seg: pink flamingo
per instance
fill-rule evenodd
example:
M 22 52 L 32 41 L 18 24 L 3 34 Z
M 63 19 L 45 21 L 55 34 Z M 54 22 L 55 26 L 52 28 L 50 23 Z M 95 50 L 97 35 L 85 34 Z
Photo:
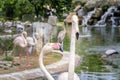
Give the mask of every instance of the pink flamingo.
M 58 37 L 56 38 L 58 38 L 58 42 L 62 44 L 64 37 L 65 37 L 66 31 L 65 27 L 63 27 L 63 30 L 58 33 Z
M 27 32 L 23 31 L 20 36 L 18 36 L 14 39 L 13 43 L 15 48 L 17 46 L 21 48 L 19 49 L 26 48 L 26 55 L 28 60 L 28 55 L 27 44 L 28 46 L 27 39 Z M 21 51 L 22 51 L 21 49 L 19 54 L 20 64 L 21 62 Z M 20 65 L 19 68 L 21 68 Z M 28 63 L 27 65 L 29 65 Z
M 57 36 L 58 42 L 59 43 L 60 43 L 63 49 L 63 42 L 66 32 L 66 30 L 64 26 L 63 25 L 63 30 L 58 33 L 58 38 Z

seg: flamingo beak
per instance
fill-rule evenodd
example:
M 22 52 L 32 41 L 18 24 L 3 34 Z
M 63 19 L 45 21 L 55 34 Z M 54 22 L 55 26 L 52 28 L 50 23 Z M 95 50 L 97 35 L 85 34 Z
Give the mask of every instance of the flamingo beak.
M 59 45 L 59 49 L 62 53 L 63 52 L 63 48 L 62 45 Z
M 61 50 L 59 51 L 63 52 L 63 49 L 61 44 L 60 43 L 57 43 L 53 44 L 53 49 L 57 50 Z
M 106 55 L 102 55 L 100 58 L 100 60 L 104 60 L 106 57 Z
M 78 41 L 79 37 L 79 32 L 76 32 L 76 38 Z

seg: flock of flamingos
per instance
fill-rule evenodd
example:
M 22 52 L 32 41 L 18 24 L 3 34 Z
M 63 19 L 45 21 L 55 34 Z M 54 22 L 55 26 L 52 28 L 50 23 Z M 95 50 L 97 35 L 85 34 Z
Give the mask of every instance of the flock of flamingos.
M 76 38 L 78 41 L 79 35 L 79 31 L 78 22 L 78 18 L 76 14 L 77 13 L 73 13 L 71 20 L 72 23 L 71 34 L 70 50 L 69 63 L 68 72 L 64 72 L 62 73 L 58 76 L 58 80 L 80 80 L 78 75 L 74 72 L 75 66 L 75 44 Z M 47 78 L 49 80 L 55 80 L 49 72 L 48 72 L 43 63 L 43 60 L 44 52 L 51 52 L 57 50 L 59 54 L 60 53 L 63 52 L 63 40 L 65 36 L 66 32 L 65 26 L 63 31 L 59 32 L 58 37 L 58 42 L 54 43 L 49 43 L 45 44 L 41 51 L 40 55 L 39 56 L 39 65 L 44 74 Z M 37 41 L 33 42 L 35 40 L 27 37 L 27 32 L 23 31 L 20 36 L 16 37 L 13 42 L 14 43 L 14 47 L 18 46 L 22 48 L 26 48 L 26 55 L 28 60 L 30 58 L 28 58 L 31 51 L 31 47 L 37 44 Z M 36 39 L 38 38 L 38 34 L 36 33 L 33 34 L 33 35 Z M 19 54 L 19 57 L 21 61 L 21 54 Z M 27 66 L 30 66 L 29 61 Z M 29 47 L 26 46 L 30 45 L 29 46 Z M 100 57 L 103 58 L 103 57 L 104 56 Z M 61 51 L 58 51 L 59 50 Z
M 69 67 L 68 72 L 61 73 L 58 78 L 58 80 L 80 80 L 78 76 L 74 71 L 75 65 L 75 38 L 78 39 L 79 35 L 78 21 L 78 17 L 77 17 L 76 13 L 74 13 L 71 20 L 72 20 L 72 28 L 71 37 L 70 50 L 70 54 Z M 39 57 L 39 65 L 44 74 L 47 78 L 49 80 L 55 80 L 49 72 L 48 72 L 43 63 L 43 60 L 44 52 L 50 52 L 56 50 L 59 52 L 57 53 L 63 52 L 63 40 L 65 36 L 66 32 L 65 27 L 64 30 L 63 29 L 60 33 L 59 31 L 58 38 L 58 42 L 54 43 L 46 43 L 42 49 L 40 54 Z M 22 48 L 25 48 L 26 50 L 26 55 L 28 60 L 30 58 L 28 58 L 31 51 L 30 47 L 26 47 L 29 45 L 32 46 L 37 44 L 37 41 L 36 43 L 32 43 L 33 41 L 34 40 L 27 37 L 27 32 L 25 31 L 23 31 L 20 36 L 16 37 L 13 42 L 14 43 L 14 47 L 18 46 Z M 38 34 L 36 33 L 34 33 L 34 35 L 36 38 L 37 39 Z M 19 55 L 20 61 L 21 59 L 21 52 Z M 30 66 L 29 61 L 27 66 Z M 61 51 L 58 51 L 59 50 Z

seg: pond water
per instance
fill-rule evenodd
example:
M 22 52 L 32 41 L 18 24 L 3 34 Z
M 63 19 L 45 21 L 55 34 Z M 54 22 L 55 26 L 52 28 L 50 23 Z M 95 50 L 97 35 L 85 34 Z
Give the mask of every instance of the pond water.
M 96 27 L 91 26 L 87 27 L 80 27 L 80 36 L 79 40 L 76 41 L 76 54 L 78 54 L 83 57 L 82 62 L 79 67 L 76 68 L 76 72 L 79 76 L 80 80 L 120 80 L 120 54 L 111 56 L 110 58 L 106 58 L 106 60 L 102 62 L 100 59 L 99 59 L 102 54 L 104 54 L 107 49 L 114 49 L 120 52 L 120 32 L 119 34 L 120 30 L 119 27 Z M 54 74 L 53 76 L 55 80 L 57 80 L 59 74 Z M 46 80 L 48 79 L 38 78 L 34 80 Z
M 105 61 L 100 61 L 100 56 L 104 54 L 106 50 L 110 49 L 114 49 L 119 52 L 120 52 L 120 28 L 118 27 L 113 27 L 109 26 L 105 27 L 99 27 L 90 26 L 86 27 L 81 27 L 80 30 L 81 34 L 79 40 L 78 42 L 77 40 L 77 45 L 76 45 L 78 49 L 76 49 L 76 53 L 80 54 L 84 58 L 83 60 L 83 64 L 81 64 L 77 70 L 80 74 L 80 78 L 83 80 L 119 80 L 120 78 L 120 54 L 114 55 L 111 56 L 105 59 Z M 79 72 L 79 70 L 82 71 L 83 69 L 83 73 Z M 85 67 L 87 69 L 84 69 Z M 92 59 L 89 58 L 91 57 Z M 89 61 L 90 60 L 92 61 Z M 88 62 L 85 62 L 86 61 Z M 84 68 L 83 67 L 84 65 Z

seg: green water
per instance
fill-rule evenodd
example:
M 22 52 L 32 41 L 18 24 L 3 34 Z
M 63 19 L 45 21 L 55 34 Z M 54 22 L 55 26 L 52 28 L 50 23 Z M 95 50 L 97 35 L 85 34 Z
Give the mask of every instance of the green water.
M 76 41 L 76 54 L 78 54 L 83 58 L 81 64 L 80 63 L 79 67 L 76 68 L 76 72 L 79 73 L 82 71 L 87 72 L 120 72 L 120 63 L 116 63 L 113 61 L 114 62 L 108 61 L 101 61 L 100 58 L 101 55 L 104 54 L 105 50 L 109 49 L 110 48 L 117 49 L 119 52 L 120 46 L 119 48 L 120 41 L 119 32 L 119 28 L 114 28 L 114 32 L 112 29 L 107 29 L 103 30 L 102 28 L 91 28 L 90 31 L 91 32 L 86 34 L 88 35 L 88 34 L 92 36 L 90 37 L 80 37 L 78 41 Z M 113 68 L 109 68 L 109 69 L 103 66 L 107 66 L 105 65 L 110 66 Z M 120 54 L 118 57 L 119 61 L 118 59 L 117 62 L 120 62 Z M 81 36 L 82 35 L 82 31 L 80 27 L 81 34 L 80 32 Z

